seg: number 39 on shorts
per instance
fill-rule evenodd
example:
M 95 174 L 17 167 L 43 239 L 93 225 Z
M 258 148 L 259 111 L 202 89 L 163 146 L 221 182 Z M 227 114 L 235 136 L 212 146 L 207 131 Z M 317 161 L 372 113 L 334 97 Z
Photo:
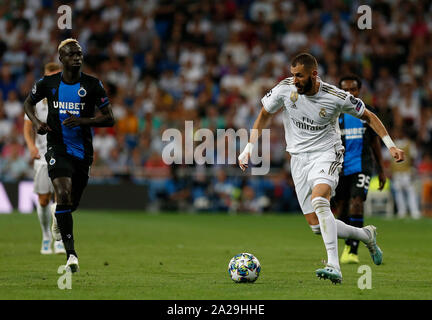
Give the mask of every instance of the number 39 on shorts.
M 356 187 L 362 188 L 366 188 L 364 189 L 368 190 L 370 181 L 370 176 L 366 175 L 362 173 L 360 174 L 358 174 L 358 181 L 356 185 Z

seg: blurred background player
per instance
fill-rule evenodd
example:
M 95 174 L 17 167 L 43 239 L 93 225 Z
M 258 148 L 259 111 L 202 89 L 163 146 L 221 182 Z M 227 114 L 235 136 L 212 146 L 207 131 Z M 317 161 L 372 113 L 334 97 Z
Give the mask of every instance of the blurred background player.
M 63 71 L 50 76 L 46 76 L 35 83 L 29 95 L 24 103 L 24 110 L 32 122 L 38 134 L 47 134 L 47 145 L 48 149 L 45 157 L 48 163 L 48 172 L 53 184 L 57 203 L 55 217 L 60 234 L 53 232 L 54 238 L 63 240 L 66 252 L 66 269 L 76 273 L 79 269 L 78 258 L 74 244 L 72 212 L 77 209 L 83 192 L 88 182 L 90 167 L 93 161 L 92 131 L 90 127 L 105 127 L 114 125 L 114 119 L 107 95 L 101 81 L 81 71 L 83 60 L 82 50 L 77 40 L 69 38 L 61 42 L 58 47 L 59 59 L 63 66 Z M 41 121 L 35 114 L 34 105 L 46 97 L 48 101 L 48 114 L 46 122 Z M 96 106 L 100 112 L 95 114 Z
M 46 136 L 37 134 L 29 118 L 25 114 L 25 119 L 23 129 L 24 137 L 32 159 L 34 160 L 34 192 L 38 195 L 37 212 L 42 231 L 42 241 L 41 254 L 50 254 L 54 252 L 51 247 L 52 241 L 52 235 L 50 230 L 51 222 L 51 214 L 56 205 L 55 203 L 51 206 L 49 205 L 54 191 L 51 180 L 48 175 L 48 167 L 44 156 L 47 150 L 47 141 Z M 48 107 L 47 100 L 44 99 L 35 105 L 35 112 L 36 116 L 46 122 L 48 111 Z M 57 63 L 51 62 L 44 66 L 44 75 L 49 76 L 57 73 L 61 71 L 61 67 Z M 62 240 L 55 240 L 53 245 L 55 254 L 65 253 L 65 251 Z
M 345 113 L 340 115 L 339 120 L 342 142 L 345 148 L 343 166 L 340 174 L 339 183 L 336 189 L 336 194 L 333 199 L 335 208 L 338 218 L 348 224 L 359 228 L 363 227 L 364 218 L 363 217 L 364 205 L 367 195 L 371 176 L 373 172 L 373 163 L 372 159 L 374 157 L 379 179 L 379 190 L 383 189 L 386 181 L 386 177 L 383 170 L 383 159 L 381 153 L 381 143 L 379 138 L 366 122 Z M 344 249 L 340 259 L 340 263 L 359 263 L 358 252 L 359 241 L 354 239 L 346 239 Z M 353 74 L 342 77 L 339 82 L 339 88 L 350 93 L 358 99 L 362 84 L 359 77 Z M 373 107 L 366 105 L 369 110 L 376 113 Z
M 421 213 L 419 207 L 419 202 L 413 178 L 413 169 L 414 167 L 413 160 L 416 156 L 417 151 L 414 143 L 411 142 L 407 137 L 403 128 L 394 131 L 395 141 L 405 153 L 407 162 L 395 164 L 391 163 L 392 180 L 392 185 L 394 190 L 397 209 L 397 218 L 406 218 L 409 209 L 412 218 L 417 219 L 421 218 Z

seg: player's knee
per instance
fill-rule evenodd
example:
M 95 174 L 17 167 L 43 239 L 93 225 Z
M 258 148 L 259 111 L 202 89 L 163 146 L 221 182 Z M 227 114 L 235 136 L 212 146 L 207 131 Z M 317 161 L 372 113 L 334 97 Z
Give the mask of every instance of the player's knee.
M 45 207 L 48 205 L 49 205 L 50 200 L 49 197 L 39 197 L 39 202 L 40 206 Z
M 71 202 L 71 194 L 68 190 L 64 189 L 60 189 L 56 191 L 56 195 L 57 203 L 62 204 L 70 204 Z
M 314 197 L 316 198 L 312 199 L 312 205 L 317 215 L 321 214 L 325 214 L 330 207 L 330 203 L 326 198 L 322 197 Z
M 351 200 L 350 213 L 352 215 L 359 215 L 363 214 L 363 200 L 359 197 L 357 197 Z

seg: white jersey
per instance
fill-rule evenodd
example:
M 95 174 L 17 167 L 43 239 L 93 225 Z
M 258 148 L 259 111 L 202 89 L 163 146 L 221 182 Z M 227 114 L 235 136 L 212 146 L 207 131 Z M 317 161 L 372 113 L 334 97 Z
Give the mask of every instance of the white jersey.
M 348 113 L 358 118 L 362 116 L 365 109 L 365 105 L 361 100 L 342 90 L 334 86 L 319 80 L 320 87 L 317 94 L 310 96 L 298 93 L 292 77 L 283 80 L 266 94 L 261 101 L 265 110 L 273 114 L 283 107 L 283 120 L 285 131 L 285 137 L 287 145 L 286 151 L 290 153 L 295 154 L 306 152 L 323 151 L 328 150 L 334 147 L 338 150 L 343 149 L 339 127 L 338 120 L 340 113 Z
M 35 134 L 35 145 L 39 151 L 40 159 L 35 159 L 34 162 L 35 166 L 38 163 L 42 163 L 46 164 L 45 155 L 47 151 L 47 135 L 40 135 L 36 133 Z M 36 104 L 35 109 L 35 114 L 38 119 L 44 122 L 48 121 L 47 120 L 48 110 L 48 105 L 46 99 L 42 100 Z M 26 114 L 25 116 L 25 120 L 30 120 Z

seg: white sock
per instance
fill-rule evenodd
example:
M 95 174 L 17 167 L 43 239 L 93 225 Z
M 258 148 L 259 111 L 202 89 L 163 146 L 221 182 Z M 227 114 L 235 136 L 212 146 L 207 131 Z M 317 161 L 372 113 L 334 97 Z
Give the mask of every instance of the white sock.
M 51 218 L 51 206 L 49 205 L 42 207 L 38 202 L 37 207 L 37 212 L 42 231 L 43 239 L 44 240 L 50 240 L 51 238 L 50 226 Z
M 325 246 L 327 251 L 328 259 L 327 263 L 339 269 L 340 269 L 338 254 L 337 229 L 336 221 L 330 208 L 330 204 L 328 200 L 322 197 L 317 197 L 312 200 L 312 204 L 314 208 L 319 221 L 321 233 Z
M 337 228 L 337 232 L 338 238 L 345 239 L 350 239 L 359 240 L 365 243 L 369 241 L 369 236 L 367 232 L 361 228 L 351 226 L 346 224 L 342 221 L 340 220 L 336 220 Z

